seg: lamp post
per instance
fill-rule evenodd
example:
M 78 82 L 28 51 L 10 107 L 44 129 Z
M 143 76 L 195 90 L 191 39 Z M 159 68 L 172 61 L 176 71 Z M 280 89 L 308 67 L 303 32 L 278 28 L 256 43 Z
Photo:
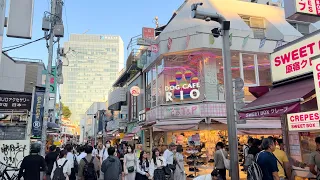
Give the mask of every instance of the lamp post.
M 231 179 L 235 180 L 239 179 L 238 153 L 237 147 L 238 143 L 236 131 L 237 131 L 235 117 L 235 112 L 233 94 L 233 86 L 231 66 L 230 47 L 229 39 L 230 21 L 227 21 L 222 15 L 215 13 L 210 13 L 197 10 L 197 6 L 202 6 L 203 3 L 196 3 L 191 6 L 192 16 L 194 18 L 205 20 L 206 22 L 213 21 L 220 23 L 221 27 L 212 29 L 212 33 L 214 37 L 218 38 L 218 37 L 222 36 L 222 41 L 223 49 L 222 47 L 223 54 L 224 82 L 225 88 L 226 104 L 227 116 L 228 134 L 228 138 L 230 153 L 230 169 Z

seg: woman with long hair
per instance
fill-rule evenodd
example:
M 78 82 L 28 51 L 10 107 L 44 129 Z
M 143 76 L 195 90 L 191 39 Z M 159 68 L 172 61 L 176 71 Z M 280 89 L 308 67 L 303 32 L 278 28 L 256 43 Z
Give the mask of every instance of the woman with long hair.
M 176 165 L 176 169 L 174 173 L 174 180 L 184 180 L 186 179 L 184 165 L 183 157 L 182 153 L 183 151 L 183 147 L 180 145 L 178 145 L 176 149 L 176 151 L 175 158 L 177 162 Z
M 127 148 L 126 152 L 127 152 L 124 156 L 123 160 L 123 164 L 124 178 L 126 180 L 135 180 L 136 173 L 135 173 L 137 168 L 136 165 L 136 158 L 134 153 L 134 149 L 133 146 L 129 145 L 125 148 Z
M 150 169 L 150 163 L 147 157 L 148 157 L 147 153 L 145 151 L 141 151 L 139 159 L 137 163 L 137 170 L 135 180 L 145 180 L 152 179 L 150 171 L 151 167 Z
M 164 160 L 162 156 L 160 156 L 160 152 L 159 149 L 155 148 L 153 151 L 152 155 L 151 166 L 154 170 L 152 174 L 153 174 L 153 179 L 156 180 L 164 180 L 166 179 L 165 174 L 163 169 L 166 165 Z

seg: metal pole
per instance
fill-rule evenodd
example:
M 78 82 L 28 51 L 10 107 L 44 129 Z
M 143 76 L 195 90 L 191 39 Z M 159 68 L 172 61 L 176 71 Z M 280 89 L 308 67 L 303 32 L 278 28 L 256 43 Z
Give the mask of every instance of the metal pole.
M 97 141 L 97 120 L 98 119 L 94 118 L 94 145 L 96 145 Z M 97 117 L 97 116 L 96 115 L 96 117 Z
M 44 156 L 45 156 L 45 152 L 47 135 L 47 127 L 49 112 L 49 102 L 50 96 L 49 98 L 50 92 L 50 82 L 52 65 L 53 53 L 53 45 L 54 37 L 53 30 L 56 17 L 55 16 L 55 12 L 56 0 L 51 0 L 51 16 L 50 14 L 51 22 L 51 28 L 49 36 L 50 36 L 49 42 L 48 55 L 48 62 L 46 80 L 46 86 L 45 93 L 44 98 L 45 96 L 44 107 L 44 113 L 42 130 L 41 143 L 42 141 L 41 155 Z
M 0 0 L 0 26 L 1 24 L 0 29 L 0 49 L 2 49 L 3 39 L 4 28 L 5 18 L 6 4 L 6 0 Z M 0 57 L 0 65 L 1 63 L 1 55 Z
M 238 145 L 238 141 L 236 131 L 237 131 L 235 119 L 235 114 L 233 88 L 232 74 L 231 67 L 230 45 L 229 42 L 229 30 L 222 30 L 223 50 L 222 48 L 223 54 L 224 77 L 226 104 L 227 115 L 228 135 L 229 148 L 230 156 L 230 169 L 231 179 L 235 180 L 239 179 L 239 174 L 238 155 L 238 151 L 237 147 Z

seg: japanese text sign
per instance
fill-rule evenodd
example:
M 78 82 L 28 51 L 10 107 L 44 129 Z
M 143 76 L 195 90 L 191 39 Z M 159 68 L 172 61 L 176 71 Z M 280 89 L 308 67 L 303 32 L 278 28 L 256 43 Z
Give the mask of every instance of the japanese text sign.
M 320 0 L 296 0 L 296 11 L 300 13 L 308 14 L 312 15 L 316 15 L 320 16 Z
M 318 33 L 306 39 L 301 40 L 297 40 L 297 42 L 289 46 L 285 46 L 284 48 L 277 51 L 271 54 L 271 59 L 272 81 L 277 82 L 283 80 L 288 79 L 308 73 L 312 72 L 312 62 L 310 58 L 319 54 L 320 52 L 320 31 Z
M 197 105 L 191 105 L 189 106 L 176 106 L 166 107 L 163 109 L 164 113 L 164 118 L 184 117 L 196 117 L 200 116 L 200 107 Z
M 318 111 L 308 111 L 310 112 L 297 113 L 293 114 L 289 114 L 287 115 L 288 127 L 289 131 L 299 131 L 308 130 L 308 131 L 312 130 L 316 130 L 320 129 L 319 122 L 320 118 L 319 113 Z
M 318 107 L 320 106 L 320 54 L 316 59 L 312 60 L 313 68 L 313 72 L 314 82 L 316 95 Z
M 142 38 L 147 39 L 154 39 L 155 37 L 155 30 L 156 29 L 152 28 L 143 27 L 142 32 Z
M 4 109 L 21 110 L 26 110 L 30 111 L 31 107 L 32 96 L 30 93 L 30 95 L 12 94 L 0 94 L 0 109 Z

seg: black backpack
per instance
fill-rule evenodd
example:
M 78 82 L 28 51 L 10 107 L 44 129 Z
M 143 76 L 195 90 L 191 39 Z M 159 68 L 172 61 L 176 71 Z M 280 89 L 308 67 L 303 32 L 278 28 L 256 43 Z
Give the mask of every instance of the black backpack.
M 78 169 L 79 165 L 76 157 L 75 154 L 73 158 L 74 162 L 74 171 L 77 175 L 78 172 Z
M 63 172 L 63 168 L 67 162 L 69 160 L 66 160 L 63 164 L 62 166 L 59 166 L 57 162 L 58 161 L 55 161 L 56 165 L 56 168 L 53 175 L 53 179 L 51 180 L 66 180 L 65 174 Z
M 83 159 L 85 163 L 84 170 L 83 169 L 83 174 L 84 180 L 97 180 L 97 174 L 94 166 L 93 159 L 94 161 L 94 157 L 93 156 L 90 162 L 88 162 L 86 158 L 83 158 Z

